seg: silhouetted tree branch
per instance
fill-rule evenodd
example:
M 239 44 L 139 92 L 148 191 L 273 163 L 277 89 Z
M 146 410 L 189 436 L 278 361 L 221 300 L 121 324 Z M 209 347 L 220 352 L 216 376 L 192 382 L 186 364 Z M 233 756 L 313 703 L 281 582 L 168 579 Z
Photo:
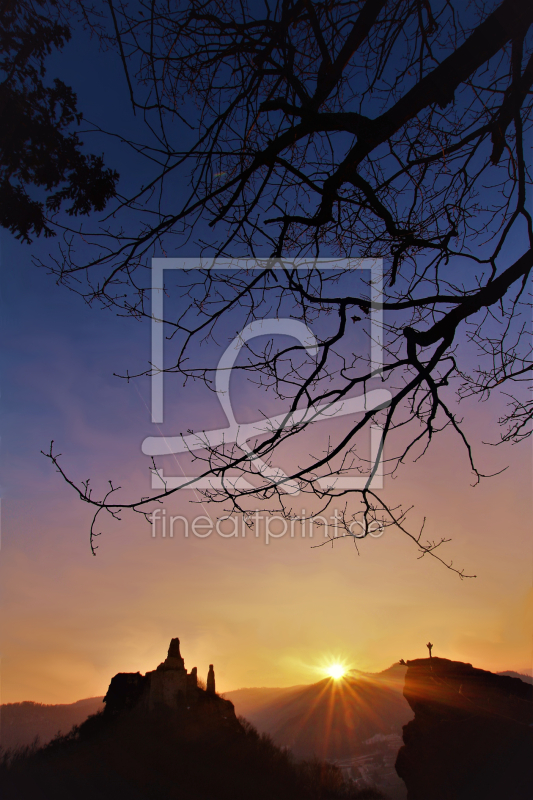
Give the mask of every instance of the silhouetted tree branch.
M 192 240 L 203 258 L 259 257 L 263 270 L 188 273 L 179 285 L 187 304 L 164 318 L 173 333 L 173 372 L 213 385 L 215 364 L 200 364 L 189 356 L 199 343 L 240 330 L 252 321 L 280 313 L 318 327 L 317 355 L 310 359 L 303 346 L 247 348 L 248 362 L 235 367 L 286 402 L 286 422 L 245 449 L 226 445 L 208 446 L 196 458 L 202 476 L 214 476 L 218 488 L 205 492 L 209 500 L 249 514 L 248 501 L 276 502 L 288 520 L 294 516 L 291 486 L 316 498 L 324 509 L 355 490 L 319 489 L 317 477 L 366 475 L 366 487 L 357 491 L 365 520 L 403 527 L 403 512 L 388 508 L 370 488 L 377 464 L 357 452 L 358 443 L 371 425 L 379 425 L 393 452 L 387 452 L 386 469 L 393 473 L 408 456 L 420 457 L 440 430 L 450 429 L 464 448 L 476 481 L 481 477 L 454 399 L 491 394 L 531 378 L 529 277 L 533 263 L 533 228 L 530 211 L 530 175 L 523 142 L 531 127 L 533 71 L 533 5 L 516 0 L 480 4 L 431 0 L 359 0 L 322 2 L 292 0 L 262 5 L 193 0 L 180 4 L 156 0 L 112 6 L 114 19 L 99 34 L 119 51 L 127 74 L 134 108 L 145 116 L 153 136 L 149 143 L 129 143 L 154 166 L 153 179 L 121 203 L 93 238 L 97 250 L 91 263 L 77 260 L 75 235 L 66 231 L 55 274 L 67 285 L 85 276 L 84 296 L 125 313 L 149 317 L 148 257 L 173 254 L 178 245 Z M 277 480 L 271 479 L 275 457 L 287 440 L 302 441 L 312 450 L 311 426 L 321 405 L 339 403 L 374 386 L 390 390 L 391 401 L 361 414 L 348 430 L 334 431 L 325 451 L 311 455 Z M 381 301 L 346 271 L 322 269 L 320 258 L 384 258 L 386 283 Z M 532 404 L 520 387 L 502 420 L 504 441 L 518 441 L 531 435 Z M 384 365 L 377 371 L 353 346 L 359 328 L 369 337 L 368 319 L 383 310 Z M 121 504 L 82 498 L 107 509 L 131 508 L 141 511 L 172 492 L 165 489 L 158 496 Z M 315 268 L 304 273 L 297 269 L 297 259 L 315 259 Z M 413 536 L 424 556 L 439 545 Z M 236 488 L 235 474 L 255 478 L 248 488 Z M 355 510 L 347 505 L 343 523 L 346 536 Z M 189 186 L 183 202 L 177 203 L 176 186 Z

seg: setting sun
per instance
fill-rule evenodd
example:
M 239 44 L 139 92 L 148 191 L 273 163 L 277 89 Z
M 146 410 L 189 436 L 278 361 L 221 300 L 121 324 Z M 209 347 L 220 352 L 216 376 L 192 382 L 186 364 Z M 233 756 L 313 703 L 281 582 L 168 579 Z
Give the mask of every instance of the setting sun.
M 346 672 L 345 668 L 339 664 L 335 664 L 327 668 L 327 672 L 330 677 L 337 680 L 344 676 Z

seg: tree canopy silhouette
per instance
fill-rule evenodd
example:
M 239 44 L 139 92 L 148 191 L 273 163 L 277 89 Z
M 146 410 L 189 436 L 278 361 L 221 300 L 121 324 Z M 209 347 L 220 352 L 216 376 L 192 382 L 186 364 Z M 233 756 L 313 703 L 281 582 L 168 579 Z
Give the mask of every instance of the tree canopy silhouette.
M 499 440 L 517 442 L 530 435 L 533 407 L 523 385 L 531 376 L 529 275 L 533 264 L 533 228 L 529 209 L 531 181 L 523 139 L 531 129 L 533 69 L 533 4 L 518 0 L 479 3 L 450 0 L 283 0 L 273 3 L 191 0 L 180 2 L 107 3 L 108 19 L 98 18 L 100 35 L 120 53 L 133 109 L 146 117 L 153 138 L 129 144 L 153 164 L 153 177 L 116 208 L 117 227 L 97 232 L 91 263 L 77 257 L 75 235 L 57 263 L 57 276 L 64 282 L 87 275 L 86 298 L 134 315 L 149 316 L 149 257 L 172 255 L 186 242 L 205 258 L 256 257 L 262 269 L 189 272 L 180 287 L 189 307 L 164 316 L 174 335 L 171 371 L 212 384 L 215 364 L 201 364 L 190 355 L 199 342 L 240 330 L 251 321 L 285 311 L 292 318 L 317 325 L 319 344 L 311 359 L 302 345 L 248 350 L 248 362 L 236 366 L 286 402 L 287 416 L 307 408 L 307 413 L 254 442 L 249 452 L 225 445 L 205 446 L 201 474 L 214 479 L 208 498 L 247 513 L 247 501 L 276 501 L 287 518 L 295 514 L 290 485 L 319 499 L 322 509 L 358 494 L 366 520 L 384 519 L 413 537 L 423 556 L 441 544 L 406 530 L 404 511 L 389 508 L 371 487 L 377 464 L 356 449 L 371 424 L 381 428 L 379 454 L 388 439 L 386 466 L 391 473 L 410 456 L 420 457 L 440 430 L 450 429 L 456 434 L 477 481 L 481 476 L 454 401 L 504 391 L 508 397 Z M 310 429 L 318 406 L 336 403 L 373 386 L 388 388 L 390 403 L 366 411 L 346 429 L 333 429 L 326 448 L 314 454 Z M 385 287 L 379 299 L 342 267 L 326 271 L 320 259 L 383 258 Z M 354 341 L 369 333 L 368 319 L 383 311 L 383 367 L 375 371 Z M 311 454 L 293 464 L 278 482 L 257 464 L 272 465 L 286 441 Z M 76 490 L 100 512 L 131 508 L 144 513 L 153 498 L 121 503 L 93 496 L 84 484 Z M 356 490 L 320 485 L 317 478 L 365 474 L 366 486 Z M 346 503 L 342 524 L 348 536 L 355 506 Z M 314 269 L 297 270 L 298 259 L 314 260 Z M 234 475 L 253 477 L 243 489 Z
M 56 77 L 50 85 L 45 82 L 45 60 L 56 49 L 61 49 L 71 38 L 70 26 L 60 19 L 62 9 L 55 0 L 1 0 L 0 5 L 0 120 L 0 224 L 21 239 L 28 241 L 42 233 L 48 237 L 56 235 L 48 216 L 66 204 L 66 212 L 73 217 L 103 210 L 107 202 L 116 194 L 117 172 L 104 167 L 103 157 L 82 153 L 82 142 L 72 128 L 82 120 L 82 114 L 78 111 L 76 96 L 70 87 Z

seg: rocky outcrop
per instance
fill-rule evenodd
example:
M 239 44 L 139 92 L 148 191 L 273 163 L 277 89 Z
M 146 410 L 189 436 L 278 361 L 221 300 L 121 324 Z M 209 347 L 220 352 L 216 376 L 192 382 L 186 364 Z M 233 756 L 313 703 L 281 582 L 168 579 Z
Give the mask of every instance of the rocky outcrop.
M 404 746 L 400 749 L 396 763 L 396 770 L 407 786 L 409 800 L 529 800 L 533 795 L 533 687 L 516 678 L 501 676 L 475 668 L 470 664 L 439 658 L 408 660 L 404 695 L 416 715 L 403 729 Z
M 209 665 L 209 671 L 206 691 L 198 686 L 196 666 L 188 674 L 180 650 L 180 640 L 175 638 L 170 641 L 167 658 L 155 670 L 148 672 L 144 676 L 140 673 L 119 673 L 112 678 L 108 691 L 104 699 L 106 717 L 115 716 L 133 708 L 142 712 L 172 711 L 177 719 L 187 720 L 187 725 L 230 728 L 240 729 L 232 703 L 218 696 L 215 691 L 215 682 L 213 665 Z

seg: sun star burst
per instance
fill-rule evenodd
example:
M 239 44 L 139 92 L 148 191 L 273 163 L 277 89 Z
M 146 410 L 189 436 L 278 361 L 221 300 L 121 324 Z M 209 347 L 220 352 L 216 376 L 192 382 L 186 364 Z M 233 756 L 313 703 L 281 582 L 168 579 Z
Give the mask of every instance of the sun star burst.
M 345 675 L 346 671 L 345 667 L 339 664 L 333 664 L 327 668 L 327 674 L 332 678 L 336 680 L 340 679 Z

